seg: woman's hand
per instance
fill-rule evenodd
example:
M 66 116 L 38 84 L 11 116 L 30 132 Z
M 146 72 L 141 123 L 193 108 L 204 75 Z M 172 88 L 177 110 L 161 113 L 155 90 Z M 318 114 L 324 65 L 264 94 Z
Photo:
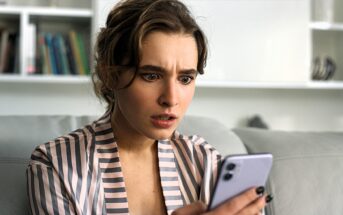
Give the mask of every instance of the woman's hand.
M 267 202 L 271 201 L 271 196 L 261 195 L 261 191 L 254 188 L 251 188 L 240 195 L 229 200 L 225 202 L 216 208 L 210 211 L 205 211 L 208 209 L 204 203 L 200 202 L 193 203 L 184 207 L 178 209 L 173 212 L 172 215 L 231 215 L 255 215 L 260 214 L 261 211 L 265 206 Z

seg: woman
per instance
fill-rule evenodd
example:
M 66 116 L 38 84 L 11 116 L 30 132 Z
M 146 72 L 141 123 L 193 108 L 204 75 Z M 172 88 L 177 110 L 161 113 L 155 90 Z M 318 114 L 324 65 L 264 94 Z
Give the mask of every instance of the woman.
M 204 139 L 198 136 L 186 136 L 174 131 L 185 113 L 192 99 L 195 88 L 195 80 L 198 73 L 203 74 L 207 53 L 205 36 L 184 5 L 176 0 L 127 0 L 119 3 L 108 15 L 106 26 L 99 33 L 97 43 L 95 72 L 93 78 L 96 93 L 108 103 L 106 113 L 97 121 L 80 129 L 40 146 L 33 152 L 28 170 L 28 188 L 32 214 L 194 214 L 204 214 L 212 191 L 221 157 Z M 263 188 L 253 188 L 207 214 L 258 214 L 265 205 L 267 197 L 263 193 Z

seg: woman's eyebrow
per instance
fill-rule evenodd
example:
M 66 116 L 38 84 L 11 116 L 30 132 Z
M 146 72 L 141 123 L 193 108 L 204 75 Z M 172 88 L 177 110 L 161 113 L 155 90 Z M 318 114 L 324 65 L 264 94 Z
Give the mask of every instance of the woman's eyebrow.
M 186 70 L 181 70 L 179 73 L 191 75 L 197 75 L 198 73 L 198 71 L 194 69 L 184 69 Z
M 150 71 L 157 72 L 166 73 L 167 71 L 163 68 L 158 66 L 150 65 L 146 65 L 139 67 L 139 71 L 148 71 L 152 72 Z
M 145 65 L 138 68 L 139 71 L 144 71 L 142 72 L 147 71 L 154 72 L 167 73 L 167 70 L 161 67 L 152 65 Z M 187 74 L 196 74 L 198 73 L 197 70 L 193 69 L 186 69 L 182 70 L 178 73 Z

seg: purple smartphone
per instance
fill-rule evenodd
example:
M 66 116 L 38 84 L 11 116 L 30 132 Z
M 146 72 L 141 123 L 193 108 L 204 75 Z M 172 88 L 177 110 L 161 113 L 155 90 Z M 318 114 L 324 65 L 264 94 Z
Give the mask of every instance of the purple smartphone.
M 227 200 L 245 191 L 250 188 L 254 187 L 265 186 L 270 171 L 272 166 L 272 161 L 273 159 L 272 154 L 266 153 L 261 154 L 257 154 L 237 155 L 228 156 L 224 158 L 214 190 L 212 194 L 211 200 L 208 209 L 209 210 L 213 209 Z

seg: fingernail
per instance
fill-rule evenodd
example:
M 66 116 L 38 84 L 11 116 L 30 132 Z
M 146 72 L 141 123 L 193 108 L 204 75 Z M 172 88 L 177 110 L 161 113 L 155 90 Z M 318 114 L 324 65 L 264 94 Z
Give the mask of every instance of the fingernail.
M 265 190 L 266 189 L 262 186 L 261 186 L 257 188 L 256 189 L 256 193 L 259 195 L 263 194 Z
M 273 196 L 272 195 L 268 195 L 265 200 L 266 200 L 266 203 L 268 203 L 272 201 L 273 200 Z

